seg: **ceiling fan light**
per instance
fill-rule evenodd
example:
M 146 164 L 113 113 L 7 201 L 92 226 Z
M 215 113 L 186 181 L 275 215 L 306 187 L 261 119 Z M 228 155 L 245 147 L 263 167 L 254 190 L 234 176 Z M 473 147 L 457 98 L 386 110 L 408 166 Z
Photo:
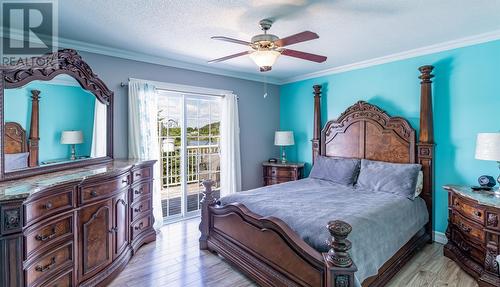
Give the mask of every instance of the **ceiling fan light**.
M 249 56 L 255 63 L 257 65 L 260 67 L 269 67 L 273 66 L 277 59 L 281 54 L 280 52 L 273 50 L 257 50 L 250 54 Z

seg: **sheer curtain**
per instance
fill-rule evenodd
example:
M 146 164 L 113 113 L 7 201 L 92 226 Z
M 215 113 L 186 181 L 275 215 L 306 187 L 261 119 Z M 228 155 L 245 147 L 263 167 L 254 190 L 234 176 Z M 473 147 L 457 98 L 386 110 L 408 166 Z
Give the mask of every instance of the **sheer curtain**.
M 223 196 L 240 191 L 241 191 L 241 171 L 240 148 L 239 127 L 238 104 L 237 96 L 233 94 L 228 94 L 223 97 L 221 105 L 221 117 L 220 140 L 221 144 L 220 148 L 221 152 L 221 196 Z
M 163 224 L 163 220 L 161 204 L 160 156 L 157 115 L 158 113 L 158 98 L 155 86 L 150 83 L 138 80 L 132 79 L 129 82 L 128 107 L 128 148 L 129 158 L 133 159 L 148 160 L 158 160 L 154 166 L 153 201 L 154 228 L 159 229 Z
M 95 100 L 94 115 L 93 134 L 91 148 L 91 157 L 101 157 L 106 156 L 106 142 L 107 138 L 106 136 L 107 118 L 106 120 L 107 112 L 107 105 L 103 104 L 96 99 Z

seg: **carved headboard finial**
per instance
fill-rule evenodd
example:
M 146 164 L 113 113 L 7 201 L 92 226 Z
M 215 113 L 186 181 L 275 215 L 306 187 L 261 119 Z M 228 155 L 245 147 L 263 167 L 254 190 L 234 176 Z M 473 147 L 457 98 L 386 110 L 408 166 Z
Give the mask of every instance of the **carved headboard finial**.
M 316 158 L 320 153 L 320 147 L 321 125 L 321 99 L 320 101 L 321 95 L 321 90 L 322 86 L 320 85 L 315 85 L 313 86 L 314 92 L 313 90 L 314 98 L 314 123 L 313 130 L 312 149 L 312 161 L 314 165 L 314 163 Z
M 420 70 L 421 74 L 418 78 L 422 80 L 421 83 L 432 83 L 431 79 L 435 76 L 431 74 L 431 73 L 434 68 L 432 65 L 427 65 L 419 67 L 419 72 Z
M 321 90 L 322 86 L 320 85 L 315 85 L 313 86 L 314 92 L 312 93 L 316 96 L 319 96 L 321 94 Z

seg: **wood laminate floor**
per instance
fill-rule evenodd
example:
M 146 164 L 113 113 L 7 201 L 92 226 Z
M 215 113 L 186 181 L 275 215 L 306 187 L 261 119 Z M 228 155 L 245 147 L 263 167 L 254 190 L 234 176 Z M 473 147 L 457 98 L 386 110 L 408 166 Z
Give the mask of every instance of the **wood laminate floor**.
M 184 286 L 188 287 L 205 286 L 229 287 L 250 286 L 256 286 L 252 281 L 230 265 L 222 258 L 209 252 L 198 250 L 198 243 L 199 232 L 198 228 L 199 218 L 188 220 L 164 226 L 158 235 L 156 242 L 143 246 L 131 260 L 127 266 L 115 280 L 109 285 L 115 287 Z M 436 243 L 427 246 L 412 259 L 393 279 L 388 286 L 394 287 L 405 286 L 449 286 L 472 287 L 477 286 L 476 282 L 464 272 L 453 262 L 442 255 L 442 245 Z

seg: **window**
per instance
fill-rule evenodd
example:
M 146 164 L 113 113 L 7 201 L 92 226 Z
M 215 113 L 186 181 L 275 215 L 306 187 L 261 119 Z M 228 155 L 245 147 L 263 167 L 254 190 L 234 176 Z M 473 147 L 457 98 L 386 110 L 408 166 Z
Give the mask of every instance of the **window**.
M 166 221 L 197 215 L 200 208 L 199 202 L 202 197 L 202 189 L 201 182 L 205 179 L 210 178 L 216 182 L 215 187 L 216 192 L 219 193 L 220 183 L 220 155 L 219 151 L 221 98 L 216 96 L 206 96 L 164 91 L 159 91 L 158 110 L 158 120 L 160 152 L 162 194 L 162 206 L 163 216 Z

